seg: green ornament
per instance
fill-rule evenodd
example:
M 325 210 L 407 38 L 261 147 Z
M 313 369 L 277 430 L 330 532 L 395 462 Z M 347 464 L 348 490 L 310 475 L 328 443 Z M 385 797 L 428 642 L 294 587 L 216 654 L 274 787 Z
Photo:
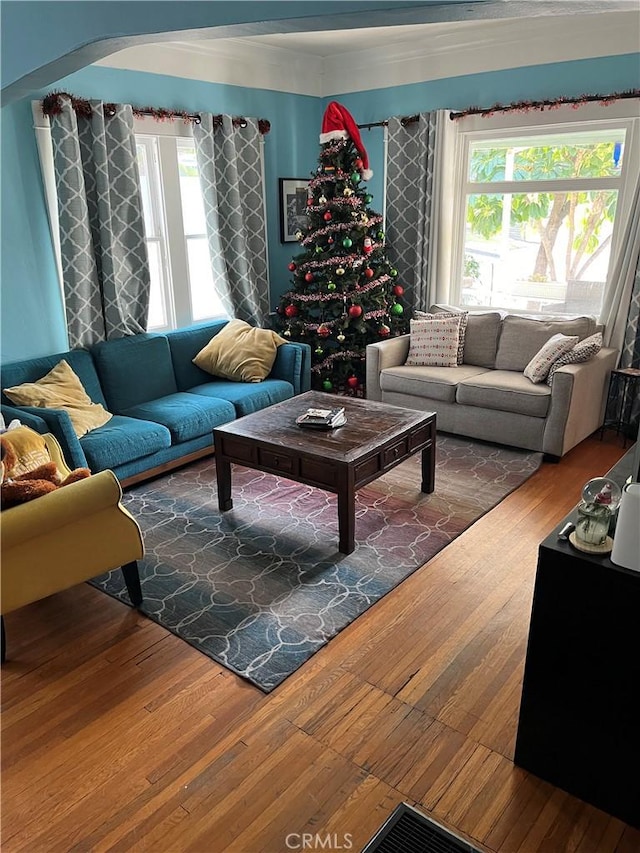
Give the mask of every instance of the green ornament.
M 384 231 L 381 230 L 377 232 L 377 235 L 378 239 L 383 240 L 385 235 Z
M 397 269 L 393 268 L 392 267 L 389 271 L 389 275 L 392 277 L 396 277 L 398 274 L 398 273 Z
M 327 289 L 330 291 L 335 291 L 336 289 L 336 285 L 334 282 L 330 281 L 327 285 Z
M 324 379 L 322 383 L 322 387 L 324 391 L 331 391 L 333 387 L 333 385 L 331 381 L 327 379 Z
M 352 240 L 348 237 L 345 237 L 342 242 L 343 247 L 348 248 L 350 248 L 353 244 Z
M 402 305 L 398 303 L 394 303 L 391 307 L 391 312 L 396 315 L 402 315 L 404 310 Z
M 373 196 L 370 194 L 366 194 L 365 197 L 365 203 L 370 204 L 373 200 Z
M 357 184 L 361 181 L 361 176 L 359 172 L 355 171 L 350 176 L 352 183 Z
M 323 354 L 323 350 L 321 347 L 317 347 L 315 350 L 315 354 L 320 356 L 321 355 Z
M 315 250 L 316 254 L 322 253 L 323 250 L 321 246 L 320 245 L 316 245 Z

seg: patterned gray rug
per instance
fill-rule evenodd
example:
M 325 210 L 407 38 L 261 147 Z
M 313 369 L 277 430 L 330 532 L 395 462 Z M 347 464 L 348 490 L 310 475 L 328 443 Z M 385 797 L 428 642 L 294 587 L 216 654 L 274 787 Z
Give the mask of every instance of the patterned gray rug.
M 210 657 L 269 693 L 338 633 L 530 477 L 541 464 L 542 454 L 438 435 L 435 493 L 424 496 L 420 491 L 420 454 L 356 493 L 356 549 L 350 556 L 339 553 L 336 496 L 262 472 L 233 467 L 233 510 L 218 513 L 214 461 L 213 457 L 132 489 L 125 495 L 125 502 L 144 532 L 146 555 L 140 566 L 145 614 Z M 92 584 L 129 604 L 119 570 L 93 580 Z

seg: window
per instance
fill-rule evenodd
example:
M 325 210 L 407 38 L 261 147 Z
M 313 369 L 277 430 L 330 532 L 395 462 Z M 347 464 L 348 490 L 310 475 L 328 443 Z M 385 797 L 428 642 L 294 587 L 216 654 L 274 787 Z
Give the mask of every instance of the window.
M 599 314 L 630 201 L 624 188 L 633 185 L 638 167 L 638 129 L 633 119 L 605 119 L 567 122 L 542 114 L 527 127 L 516 126 L 532 119 L 510 116 L 507 122 L 490 118 L 491 130 L 480 130 L 477 119 L 460 130 L 459 173 L 462 177 L 457 194 L 456 263 L 452 301 L 461 306 L 494 308 L 539 313 Z M 610 108 L 599 108 L 602 115 Z
M 204 202 L 201 191 L 193 138 L 176 134 L 185 132 L 185 126 L 178 122 L 159 125 L 151 119 L 136 119 L 136 141 L 142 193 L 144 219 L 151 274 L 151 292 L 148 328 L 157 330 L 184 326 L 218 316 L 228 316 L 217 293 L 209 257 L 209 251 L 206 233 Z

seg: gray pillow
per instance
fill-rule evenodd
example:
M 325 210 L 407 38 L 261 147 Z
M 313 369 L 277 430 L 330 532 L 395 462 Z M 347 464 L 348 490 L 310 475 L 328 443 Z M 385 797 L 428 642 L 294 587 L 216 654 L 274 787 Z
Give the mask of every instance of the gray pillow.
M 557 369 L 565 365 L 586 362 L 595 356 L 600 350 L 603 344 L 603 340 L 602 333 L 599 332 L 579 342 L 570 350 L 555 361 L 551 367 L 548 375 L 546 381 L 548 385 L 552 385 L 553 377 Z
M 463 363 L 482 367 L 493 368 L 495 364 L 497 345 L 503 315 L 499 312 L 468 312 L 455 306 L 435 304 L 430 307 L 430 311 L 434 313 L 447 312 L 454 315 L 467 313 L 467 320 L 464 341 Z

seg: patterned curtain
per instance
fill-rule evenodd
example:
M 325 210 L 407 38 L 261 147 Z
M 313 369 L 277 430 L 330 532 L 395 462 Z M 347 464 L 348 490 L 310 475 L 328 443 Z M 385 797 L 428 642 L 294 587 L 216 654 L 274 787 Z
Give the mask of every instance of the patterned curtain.
M 634 283 L 631 298 L 626 327 L 625 338 L 620 361 L 620 367 L 629 367 L 640 368 L 640 256 L 635 271 Z
M 214 276 L 224 307 L 231 316 L 261 327 L 270 310 L 266 241 L 266 227 L 264 209 L 263 145 L 257 119 L 246 119 L 246 126 L 234 127 L 231 116 L 224 115 L 216 122 L 211 114 L 201 113 L 201 124 L 194 126 L 195 147 L 205 206 L 209 250 Z
M 77 115 L 68 96 L 60 100 L 61 111 L 50 116 L 58 204 L 65 305 L 70 347 L 88 346 L 99 341 L 145 331 L 149 302 L 150 282 L 131 105 L 109 105 L 107 115 L 102 101 L 90 101 L 90 116 Z

